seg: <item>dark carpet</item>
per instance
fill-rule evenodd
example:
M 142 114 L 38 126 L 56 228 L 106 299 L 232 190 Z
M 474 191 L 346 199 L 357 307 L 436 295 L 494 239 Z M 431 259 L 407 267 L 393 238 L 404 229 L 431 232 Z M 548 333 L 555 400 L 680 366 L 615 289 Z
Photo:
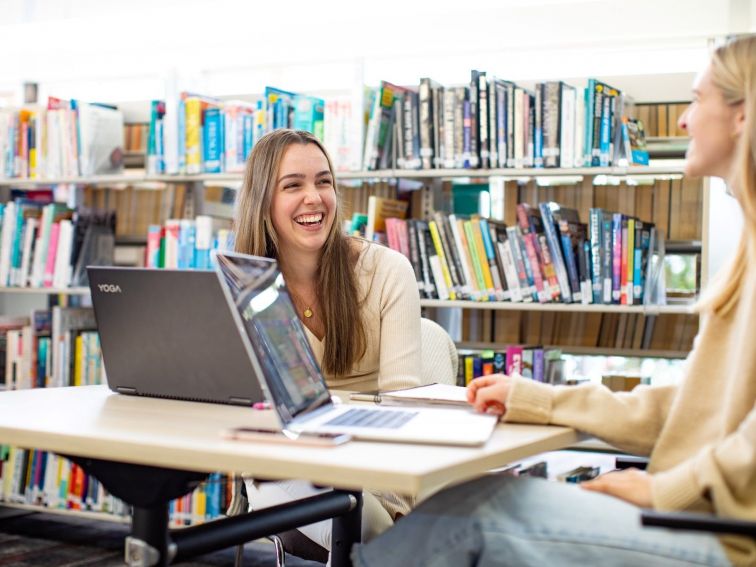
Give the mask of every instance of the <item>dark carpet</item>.
M 92 520 L 57 514 L 33 513 L 25 513 L 9 517 L 0 517 L 0 567 L 85 567 L 98 566 L 107 567 L 124 566 L 124 539 L 130 530 L 128 525 L 105 521 Z M 245 544 L 244 567 L 275 567 L 275 552 L 272 545 L 257 542 Z M 189 567 L 230 567 L 234 565 L 235 547 L 199 556 L 191 561 L 180 564 Z M 322 565 L 287 555 L 286 562 L 287 567 L 322 567 Z

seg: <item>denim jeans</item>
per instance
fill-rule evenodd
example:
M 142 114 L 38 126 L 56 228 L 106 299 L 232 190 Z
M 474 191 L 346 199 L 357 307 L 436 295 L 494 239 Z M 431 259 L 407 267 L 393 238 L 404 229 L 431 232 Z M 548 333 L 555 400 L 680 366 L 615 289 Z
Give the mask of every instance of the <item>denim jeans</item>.
M 706 533 L 681 532 L 641 526 L 639 511 L 632 505 L 612 497 L 583 490 L 575 485 L 544 481 L 540 479 L 490 475 L 443 491 L 430 498 L 392 528 L 368 544 L 354 546 L 352 554 L 355 567 L 445 567 L 510 565 L 515 566 L 642 566 L 646 567 L 694 565 L 731 566 L 716 536 Z

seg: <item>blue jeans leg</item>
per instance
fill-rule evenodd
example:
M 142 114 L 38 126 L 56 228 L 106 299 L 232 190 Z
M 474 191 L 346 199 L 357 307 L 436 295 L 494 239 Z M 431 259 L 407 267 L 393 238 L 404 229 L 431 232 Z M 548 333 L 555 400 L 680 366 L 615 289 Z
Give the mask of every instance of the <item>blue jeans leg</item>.
M 678 567 L 693 565 L 729 567 L 729 562 L 717 538 L 712 535 L 641 527 L 638 508 L 616 498 L 583 490 L 577 486 L 534 479 L 490 475 L 446 490 L 429 499 L 391 529 L 368 544 L 355 546 L 353 553 L 354 565 L 360 567 L 401 567 L 522 566 L 579 566 L 594 565 L 611 566 Z

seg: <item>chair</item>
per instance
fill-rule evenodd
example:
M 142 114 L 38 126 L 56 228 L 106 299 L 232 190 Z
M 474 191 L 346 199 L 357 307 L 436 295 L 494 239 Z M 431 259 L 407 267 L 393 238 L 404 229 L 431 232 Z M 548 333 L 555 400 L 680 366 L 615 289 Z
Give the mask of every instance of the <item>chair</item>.
M 458 352 L 455 344 L 444 328 L 433 320 L 421 318 L 421 347 L 422 359 L 421 384 L 439 383 L 452 385 L 456 384 L 458 369 Z
M 723 518 L 710 514 L 683 512 L 675 512 L 659 511 L 651 509 L 642 509 L 641 514 L 641 522 L 643 526 L 696 531 L 706 531 L 712 533 L 742 535 L 756 539 L 756 522 L 729 518 Z M 645 469 L 648 462 L 647 458 L 628 455 L 617 456 L 616 463 L 616 469 L 632 468 Z
M 441 383 L 452 385 L 456 384 L 458 368 L 458 355 L 456 346 L 444 328 L 434 321 L 421 317 L 421 384 Z M 292 529 L 270 537 L 276 547 L 277 567 L 285 567 L 285 559 L 283 551 L 301 558 L 326 564 L 329 551 L 308 538 L 297 529 Z M 239 501 L 233 502 L 229 510 L 229 515 L 241 513 L 247 508 L 246 490 L 242 478 L 238 476 L 234 478 L 235 488 L 234 492 Z M 243 546 L 238 546 L 235 567 L 241 567 L 242 563 Z
M 756 522 L 729 518 L 724 518 L 709 514 L 685 512 L 662 512 L 645 508 L 641 513 L 641 522 L 643 526 L 647 526 L 696 531 L 705 531 L 713 533 L 739 535 L 756 538 Z

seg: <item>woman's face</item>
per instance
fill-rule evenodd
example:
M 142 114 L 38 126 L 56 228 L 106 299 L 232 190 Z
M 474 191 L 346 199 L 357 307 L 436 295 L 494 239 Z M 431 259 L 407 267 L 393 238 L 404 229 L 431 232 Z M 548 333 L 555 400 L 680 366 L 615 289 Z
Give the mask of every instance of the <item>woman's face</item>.
M 278 237 L 279 253 L 285 255 L 292 252 L 318 252 L 324 246 L 334 221 L 336 209 L 336 196 L 333 177 L 330 172 L 327 159 L 316 144 L 292 143 L 285 151 L 280 164 L 271 204 L 271 221 Z
M 693 177 L 712 176 L 728 178 L 731 172 L 738 137 L 742 127 L 742 105 L 727 105 L 721 91 L 712 83 L 710 68 L 707 67 L 696 79 L 693 86 L 693 101 L 678 120 L 679 126 L 688 132 L 690 139 L 686 155 L 685 174 Z

